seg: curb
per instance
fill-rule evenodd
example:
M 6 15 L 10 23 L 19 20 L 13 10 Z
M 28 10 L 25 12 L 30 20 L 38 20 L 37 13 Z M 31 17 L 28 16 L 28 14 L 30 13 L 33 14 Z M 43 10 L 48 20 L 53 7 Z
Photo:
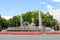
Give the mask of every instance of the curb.
M 46 32 L 46 34 L 60 34 L 60 32 Z
M 43 33 L 41 32 L 0 32 L 0 34 L 7 34 L 18 35 L 39 35 Z
M 0 32 L 0 34 L 6 34 L 17 35 L 35 35 L 46 34 L 60 34 L 60 32 L 44 32 L 46 33 L 40 32 Z

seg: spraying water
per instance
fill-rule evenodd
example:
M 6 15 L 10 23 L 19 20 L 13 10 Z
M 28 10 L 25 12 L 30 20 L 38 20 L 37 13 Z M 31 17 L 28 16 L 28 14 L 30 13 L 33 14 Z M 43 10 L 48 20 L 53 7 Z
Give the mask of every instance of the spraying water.
M 39 12 L 38 16 L 39 14 L 39 27 L 42 27 L 42 21 L 40 11 L 37 12 Z
M 22 15 L 20 15 L 20 20 L 21 28 L 23 25 Z

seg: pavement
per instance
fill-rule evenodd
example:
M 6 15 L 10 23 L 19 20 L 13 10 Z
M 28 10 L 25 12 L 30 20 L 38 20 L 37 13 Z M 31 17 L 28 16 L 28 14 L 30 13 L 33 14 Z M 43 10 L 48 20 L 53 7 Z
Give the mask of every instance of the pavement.
M 40 35 L 0 35 L 0 40 L 60 40 L 60 34 L 42 34 Z

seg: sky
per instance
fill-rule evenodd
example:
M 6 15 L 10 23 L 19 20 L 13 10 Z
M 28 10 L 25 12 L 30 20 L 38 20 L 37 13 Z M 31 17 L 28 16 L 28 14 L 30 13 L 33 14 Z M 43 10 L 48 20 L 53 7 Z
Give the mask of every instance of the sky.
M 57 16 L 60 15 L 59 13 L 60 13 L 59 11 L 58 13 L 54 13 L 54 11 L 53 10 L 59 10 L 60 9 L 60 0 L 0 0 L 0 14 L 3 17 L 7 19 L 11 18 L 12 16 L 14 16 L 14 15 L 20 15 L 21 13 L 24 13 L 30 11 L 40 10 L 46 12 L 49 11 L 51 15 L 53 13 L 53 15 L 56 15 Z M 58 14 L 58 15 L 55 14 Z M 53 11 L 53 12 L 52 11 Z M 60 17 L 59 17 L 60 18 Z

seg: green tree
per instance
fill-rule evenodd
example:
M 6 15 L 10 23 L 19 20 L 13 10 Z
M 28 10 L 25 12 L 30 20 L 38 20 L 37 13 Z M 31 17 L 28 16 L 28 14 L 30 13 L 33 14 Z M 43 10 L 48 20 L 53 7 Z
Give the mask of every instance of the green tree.
M 41 11 L 40 13 L 42 21 L 43 26 L 45 23 L 46 25 L 46 27 L 56 27 L 54 26 L 58 24 L 58 21 L 55 19 L 54 19 L 52 15 L 51 16 L 49 12 L 45 13 Z M 29 22 L 31 24 L 32 21 L 31 18 L 34 18 L 34 22 L 37 27 L 39 23 L 39 19 L 38 15 L 39 17 L 38 13 L 40 12 L 36 11 L 28 11 L 30 12 L 23 13 L 22 16 L 23 22 Z M 15 16 L 12 18 L 8 20 L 8 24 L 10 25 L 7 26 L 17 27 L 15 26 L 20 26 L 20 16 L 18 15 L 16 16 Z
M 9 25 L 8 26 L 12 27 L 16 27 L 20 26 L 20 16 L 14 16 L 13 18 L 8 20 Z
M 1 14 L 0 16 L 0 30 L 7 28 L 8 22 L 7 24 L 7 20 L 1 17 Z
M 49 12 L 45 13 L 44 12 L 40 12 L 40 13 L 42 20 L 42 22 L 44 25 L 45 23 L 47 27 L 52 27 L 56 25 L 58 23 L 56 19 L 53 19 L 53 18 L 52 14 L 51 16 Z M 31 23 L 31 18 L 34 18 L 36 26 L 38 26 L 39 21 L 38 18 L 38 14 L 39 12 L 37 11 L 32 11 L 28 12 L 24 14 L 22 14 L 23 18 L 24 23 L 25 22 L 27 22 Z

